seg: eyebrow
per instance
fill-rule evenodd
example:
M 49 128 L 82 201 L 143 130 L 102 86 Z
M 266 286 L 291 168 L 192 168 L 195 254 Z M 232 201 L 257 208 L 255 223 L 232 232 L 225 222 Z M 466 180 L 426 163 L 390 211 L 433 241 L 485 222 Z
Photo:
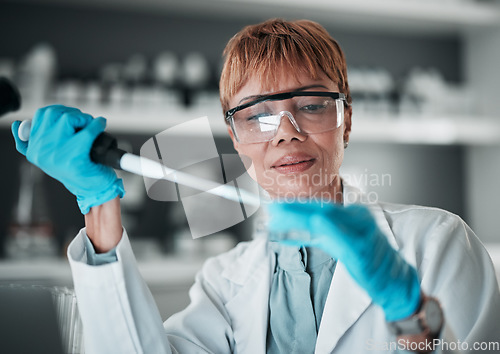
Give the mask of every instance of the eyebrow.
M 328 89 L 326 86 L 322 85 L 314 84 L 316 85 L 310 85 L 301 87 L 294 90 L 292 91 L 304 91 L 308 89 L 315 88 L 323 88 Z M 266 95 L 253 95 L 242 98 L 238 103 L 239 106 L 243 101 L 258 99 L 262 97 L 268 96 L 268 94 L 264 94 Z

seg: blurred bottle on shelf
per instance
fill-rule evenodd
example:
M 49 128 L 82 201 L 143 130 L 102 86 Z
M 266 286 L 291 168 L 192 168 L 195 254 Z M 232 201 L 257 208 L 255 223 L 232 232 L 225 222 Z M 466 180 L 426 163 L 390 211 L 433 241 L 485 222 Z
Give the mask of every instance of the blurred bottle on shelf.
M 168 107 L 177 106 L 181 104 L 181 96 L 179 88 L 180 82 L 179 72 L 180 68 L 180 63 L 176 54 L 170 51 L 163 51 L 158 54 L 153 61 L 151 72 L 151 78 L 153 82 L 153 96 L 157 106 L 161 110 L 168 109 Z
M 397 102 L 395 102 L 395 94 L 396 88 L 395 81 L 391 74 L 386 70 L 381 68 L 358 68 L 354 67 L 348 71 L 349 84 L 355 107 L 356 113 L 365 116 L 383 116 L 394 115 L 396 112 Z
M 58 253 L 58 245 L 56 241 L 53 226 L 48 213 L 48 206 L 45 191 L 42 185 L 43 172 L 39 169 L 26 161 L 23 161 L 20 166 L 20 176 L 21 180 L 17 202 L 13 210 L 12 220 L 10 224 L 5 247 L 7 257 L 17 259 L 49 258 L 56 257 Z
M 154 59 L 152 71 L 152 77 L 155 82 L 167 88 L 173 88 L 177 85 L 178 81 L 179 67 L 179 61 L 177 57 L 173 52 L 167 51 L 163 51 Z
M 54 48 L 47 43 L 40 43 L 33 48 L 25 57 L 20 64 L 18 69 L 16 82 L 24 101 L 29 105 L 37 106 L 41 106 L 46 102 L 49 93 L 52 89 L 56 73 L 57 63 L 56 54 Z
M 83 94 L 83 98 L 84 104 L 91 106 L 97 106 L 101 104 L 102 104 L 102 100 L 103 92 L 101 84 L 97 81 L 89 81 L 84 86 L 82 96 Z
M 183 83 L 184 81 L 185 86 L 195 89 L 202 89 L 206 87 L 210 79 L 210 67 L 207 60 L 203 54 L 199 52 L 191 52 L 185 56 L 184 60 L 182 64 L 181 72 Z
M 129 91 L 126 86 L 123 79 L 123 64 L 113 62 L 105 65 L 101 68 L 99 76 L 103 91 L 102 94 L 103 95 L 102 100 L 103 104 L 108 106 L 111 108 L 120 108 L 127 105 L 129 101 Z
M 466 84 L 447 82 L 441 72 L 434 68 L 413 67 L 406 76 L 396 79 L 386 69 L 376 68 L 367 68 L 353 67 L 348 71 L 349 84 L 356 114 L 369 117 L 415 117 L 415 118 L 428 116 L 445 118 L 465 116 L 473 114 L 475 97 L 473 93 Z
M 50 44 L 40 43 L 31 50 L 18 65 L 12 60 L 0 58 L 0 72 L 9 77 L 15 77 L 14 81 L 19 87 L 26 107 L 35 108 L 51 104 L 61 104 L 78 107 L 89 112 L 110 109 L 114 111 L 130 110 L 157 116 L 159 112 L 182 112 L 186 109 L 198 108 L 206 112 L 219 106 L 218 93 L 211 67 L 209 62 L 203 53 L 196 51 L 189 52 L 180 59 L 179 55 L 169 50 L 164 50 L 150 60 L 142 53 L 135 53 L 122 62 L 111 62 L 103 65 L 97 74 L 82 76 L 68 75 L 56 77 L 57 69 L 56 52 Z
M 148 65 L 146 57 L 141 54 L 134 54 L 127 60 L 123 66 L 122 73 L 124 85 L 129 92 L 129 104 L 131 109 L 146 109 L 151 106 L 152 91 L 148 76 Z
M 192 52 L 187 54 L 182 62 L 180 70 L 183 92 L 183 101 L 185 106 L 192 106 L 197 103 L 196 96 L 208 89 L 211 77 L 211 72 L 209 63 L 203 54 L 199 52 Z
M 449 116 L 458 117 L 473 114 L 474 108 L 474 95 L 470 88 L 463 84 L 453 84 L 446 81 L 442 73 L 434 68 L 425 68 L 415 67 L 410 71 L 403 84 L 400 108 L 401 113 L 424 117 L 427 116 Z
M 69 106 L 76 107 L 80 106 L 82 104 L 82 100 L 84 89 L 83 83 L 75 78 L 59 81 L 55 86 L 53 93 L 53 102 Z
M 136 86 L 145 83 L 147 78 L 147 69 L 148 65 L 145 56 L 141 54 L 133 54 L 123 66 L 123 78 L 126 83 L 131 86 Z

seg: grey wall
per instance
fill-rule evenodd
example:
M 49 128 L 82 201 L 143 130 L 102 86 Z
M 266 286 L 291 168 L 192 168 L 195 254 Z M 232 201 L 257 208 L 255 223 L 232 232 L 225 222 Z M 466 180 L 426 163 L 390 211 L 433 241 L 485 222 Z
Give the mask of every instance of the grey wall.
M 222 51 L 227 41 L 243 26 L 261 20 L 260 18 L 232 19 L 227 16 L 207 18 L 172 12 L 159 14 L 144 12 L 116 11 L 86 7 L 79 7 L 27 4 L 3 1 L 0 5 L 0 57 L 20 58 L 35 44 L 40 41 L 48 41 L 55 47 L 59 57 L 60 74 L 64 76 L 73 75 L 83 76 L 94 75 L 103 63 L 118 61 L 124 61 L 136 53 L 142 53 L 151 58 L 163 50 L 171 50 L 181 55 L 193 50 L 203 52 L 216 67 L 221 59 Z M 410 68 L 417 65 L 425 67 L 432 66 L 440 69 L 448 80 L 461 80 L 461 41 L 454 36 L 442 37 L 399 36 L 393 32 L 385 34 L 350 31 L 327 24 L 327 29 L 340 42 L 346 53 L 350 65 L 363 66 L 377 66 L 387 69 L 396 76 L 404 75 Z
M 499 210 L 498 199 L 500 195 L 500 146 L 475 146 L 468 148 L 465 157 L 465 161 L 467 168 L 467 177 L 469 187 L 466 202 L 466 212 L 470 220 L 471 225 L 474 230 L 483 241 L 492 243 L 500 241 L 500 233 Z
M 466 177 L 464 173 L 465 148 L 461 146 L 441 146 L 423 145 L 351 143 L 346 151 L 341 171 L 354 182 L 360 181 L 362 189 L 372 193 L 372 197 L 384 201 L 397 203 L 423 205 L 442 208 L 459 215 L 463 218 L 468 219 L 465 206 L 466 196 Z

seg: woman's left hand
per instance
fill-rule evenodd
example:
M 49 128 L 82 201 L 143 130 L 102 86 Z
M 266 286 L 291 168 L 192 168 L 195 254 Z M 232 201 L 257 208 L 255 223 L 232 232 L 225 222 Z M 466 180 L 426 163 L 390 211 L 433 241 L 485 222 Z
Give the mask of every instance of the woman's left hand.
M 274 202 L 267 206 L 270 217 L 269 231 L 279 233 L 308 232 L 310 236 L 307 240 L 286 239 L 286 234 L 282 242 L 286 244 L 320 248 L 334 258 L 343 263 L 355 281 L 366 290 L 374 302 L 382 307 L 385 313 L 387 321 L 396 321 L 412 315 L 418 308 L 420 304 L 420 285 L 416 270 L 404 260 L 400 254 L 390 245 L 387 239 L 379 229 L 369 210 L 361 205 L 354 205 L 346 207 L 319 201 L 309 201 L 292 203 Z

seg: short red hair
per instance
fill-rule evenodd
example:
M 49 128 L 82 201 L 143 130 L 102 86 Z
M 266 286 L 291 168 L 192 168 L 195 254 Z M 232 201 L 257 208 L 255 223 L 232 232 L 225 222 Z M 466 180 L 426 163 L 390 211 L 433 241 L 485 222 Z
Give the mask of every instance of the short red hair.
M 315 22 L 307 20 L 287 21 L 280 19 L 271 19 L 259 24 L 247 26 L 229 40 L 223 53 L 225 59 L 219 83 L 220 98 L 224 115 L 230 108 L 229 101 L 251 77 L 255 77 L 264 83 L 264 88 L 270 90 L 278 85 L 280 68 L 288 69 L 292 75 L 306 72 L 315 80 L 322 73 L 326 74 L 332 81 L 338 85 L 340 91 L 346 95 L 347 102 L 352 103 L 347 78 L 347 68 L 344 54 L 338 43 L 322 26 Z

